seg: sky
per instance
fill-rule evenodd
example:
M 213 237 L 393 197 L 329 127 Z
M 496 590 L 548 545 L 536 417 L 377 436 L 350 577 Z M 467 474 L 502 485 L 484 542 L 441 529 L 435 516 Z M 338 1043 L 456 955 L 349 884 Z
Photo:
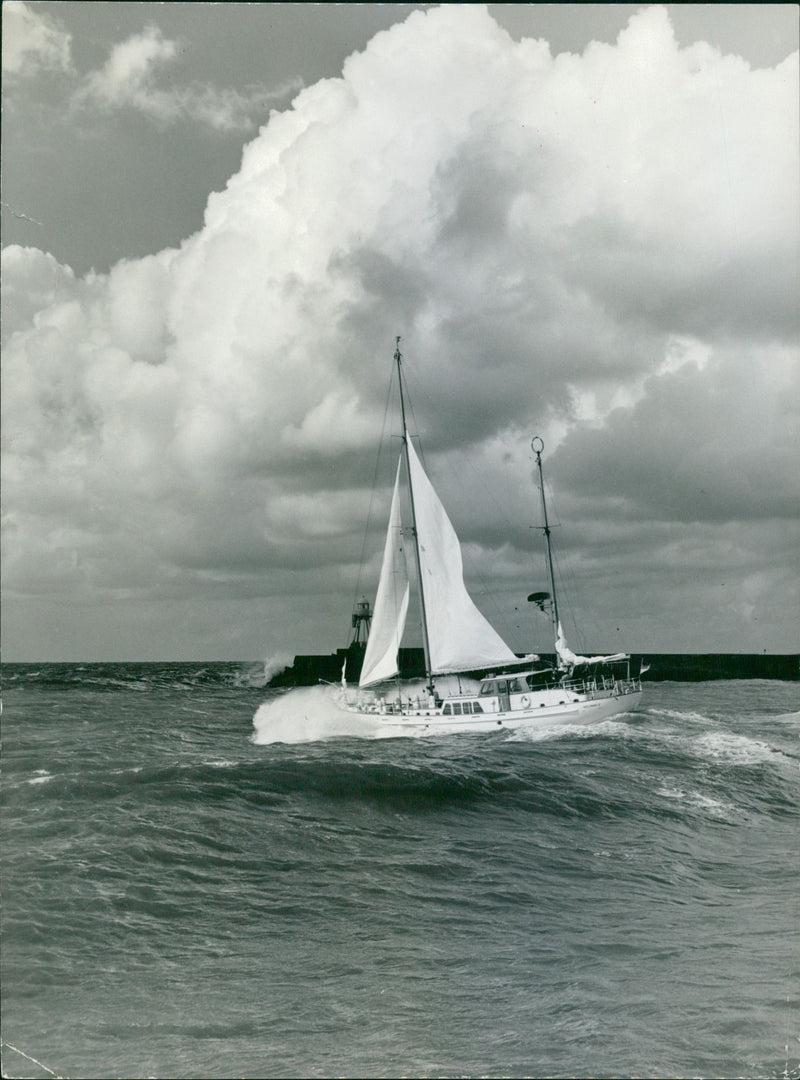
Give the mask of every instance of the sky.
M 800 650 L 798 267 L 798 30 L 796 5 L 443 5 L 107 3 L 3 2 L 2 639 L 4 661 L 270 660 L 347 645 L 354 600 L 375 594 L 397 442 L 379 455 L 379 445 L 400 429 L 386 398 L 398 334 L 425 463 L 462 541 L 466 579 L 476 603 L 515 651 L 550 650 L 548 621 L 525 597 L 546 586 L 531 435 L 542 436 L 565 632 L 578 652 L 792 652 Z

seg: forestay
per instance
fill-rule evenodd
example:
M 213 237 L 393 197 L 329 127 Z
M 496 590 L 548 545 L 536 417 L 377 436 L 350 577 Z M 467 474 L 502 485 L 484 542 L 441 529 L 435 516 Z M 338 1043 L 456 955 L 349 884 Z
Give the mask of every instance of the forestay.
M 405 624 L 409 600 L 409 580 L 403 540 L 400 512 L 400 486 L 401 460 L 398 464 L 379 583 L 371 627 L 359 682 L 362 687 L 390 678 L 398 673 L 398 651 Z

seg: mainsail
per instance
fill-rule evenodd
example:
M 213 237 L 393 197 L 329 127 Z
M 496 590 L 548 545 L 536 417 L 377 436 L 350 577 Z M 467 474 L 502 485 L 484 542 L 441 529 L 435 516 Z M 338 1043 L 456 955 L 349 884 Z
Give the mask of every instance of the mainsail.
M 401 460 L 398 464 L 379 583 L 370 631 L 363 662 L 359 685 L 363 687 L 392 677 L 398 673 L 398 651 L 405 624 L 409 599 L 409 583 L 400 516 L 400 486 Z
M 422 589 L 424 593 L 431 673 L 457 672 L 517 663 L 518 659 L 473 603 L 464 585 L 461 549 L 456 533 L 419 460 L 410 437 L 405 433 L 411 484 L 413 491 Z

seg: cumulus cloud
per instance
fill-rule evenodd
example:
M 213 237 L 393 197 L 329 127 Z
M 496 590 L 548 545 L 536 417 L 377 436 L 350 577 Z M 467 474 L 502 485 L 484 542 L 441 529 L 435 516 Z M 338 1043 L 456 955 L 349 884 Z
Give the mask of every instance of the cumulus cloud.
M 274 618 L 294 627 L 297 650 L 340 645 L 358 569 L 395 334 L 403 334 L 409 382 L 424 447 L 479 578 L 499 574 L 503 586 L 497 625 L 517 648 L 528 647 L 515 607 L 530 588 L 535 507 L 529 439 L 543 434 L 564 529 L 563 546 L 600 617 L 592 648 L 785 648 L 790 630 L 788 519 L 796 502 L 797 308 L 797 57 L 760 71 L 701 42 L 680 50 L 660 6 L 637 11 L 616 43 L 553 57 L 546 41 L 513 41 L 480 5 L 445 5 L 381 32 L 333 78 L 306 88 L 246 146 L 240 171 L 208 201 L 204 227 L 180 247 L 79 279 L 44 253 L 15 247 L 4 251 L 3 276 L 9 307 L 4 363 L 5 584 L 20 595 L 40 587 L 97 604 L 124 588 L 126 597 L 219 603 L 261 596 Z M 166 121 L 182 105 L 152 88 L 157 65 L 174 61 L 176 47 L 152 29 L 119 47 L 93 82 L 92 100 L 116 107 L 125 101 Z M 709 573 L 721 546 L 725 574 L 749 581 L 745 631 Z M 703 618 L 686 619 L 686 605 L 703 593 Z M 631 636 L 620 643 L 615 627 L 627 619 Z
M 142 34 L 133 35 L 125 41 L 114 46 L 104 67 L 90 76 L 87 81 L 86 93 L 98 101 L 111 107 L 130 102 L 143 101 L 146 107 L 150 80 L 157 68 L 174 58 L 178 50 L 177 42 L 165 38 L 156 26 L 150 24 Z
M 74 97 L 75 105 L 111 112 L 123 108 L 135 110 L 164 127 L 183 121 L 197 122 L 220 131 L 248 131 L 265 115 L 270 105 L 299 89 L 302 84 L 299 80 L 273 89 L 256 86 L 244 91 L 194 82 L 181 86 L 170 81 L 168 88 L 159 85 L 159 75 L 186 50 L 180 42 L 166 38 L 157 26 L 149 25 L 141 32 L 114 46 L 104 66 L 86 77 Z
M 33 76 L 44 70 L 67 72 L 72 70 L 71 47 L 71 36 L 63 27 L 59 20 L 51 15 L 38 11 L 35 7 L 20 0 L 7 0 L 3 5 L 2 64 L 4 77 L 13 79 Z

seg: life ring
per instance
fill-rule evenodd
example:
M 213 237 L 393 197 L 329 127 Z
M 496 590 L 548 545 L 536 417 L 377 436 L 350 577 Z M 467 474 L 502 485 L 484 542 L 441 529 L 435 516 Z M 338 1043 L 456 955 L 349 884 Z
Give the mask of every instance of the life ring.
M 520 703 L 523 708 L 526 708 L 530 706 L 530 698 L 524 695 L 521 699 Z

